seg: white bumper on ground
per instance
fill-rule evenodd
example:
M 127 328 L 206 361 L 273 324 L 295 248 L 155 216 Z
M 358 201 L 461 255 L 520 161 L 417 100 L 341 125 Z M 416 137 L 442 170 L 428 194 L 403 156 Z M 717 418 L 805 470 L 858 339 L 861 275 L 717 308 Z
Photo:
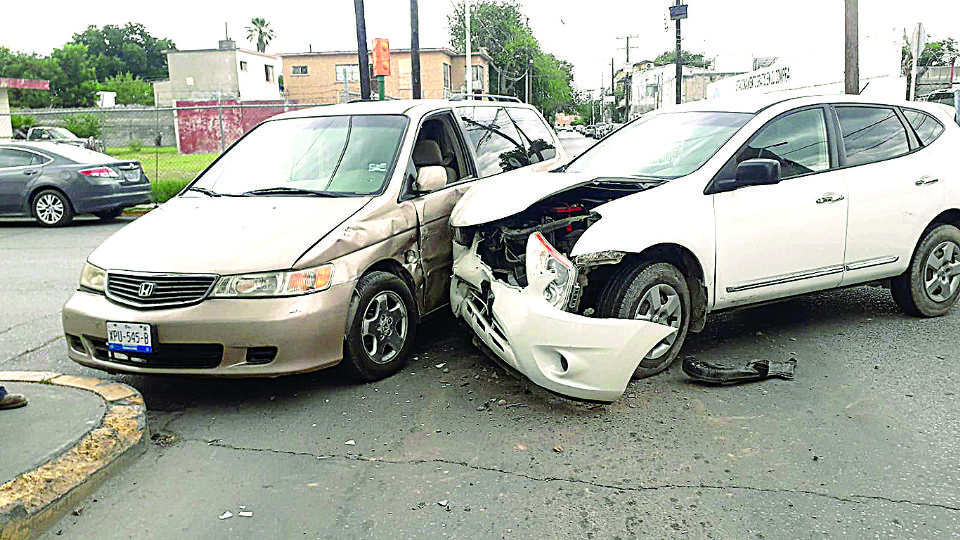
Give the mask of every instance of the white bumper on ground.
M 653 347 L 676 330 L 671 327 L 646 321 L 590 318 L 559 310 L 546 302 L 542 296 L 548 280 L 535 282 L 522 289 L 495 279 L 489 267 L 477 256 L 475 248 L 467 250 L 457 245 L 455 249 L 454 277 L 451 284 L 451 305 L 454 313 L 466 321 L 478 336 L 497 356 L 541 387 L 563 395 L 579 399 L 606 401 L 616 400 L 623 392 L 640 361 Z M 488 285 L 492 304 L 484 292 Z

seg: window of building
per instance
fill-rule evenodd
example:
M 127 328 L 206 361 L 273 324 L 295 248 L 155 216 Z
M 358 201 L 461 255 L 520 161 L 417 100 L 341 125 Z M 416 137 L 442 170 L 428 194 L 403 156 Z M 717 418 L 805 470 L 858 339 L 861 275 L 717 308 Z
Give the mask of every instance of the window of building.
M 240 60 L 242 61 L 239 62 L 240 66 L 240 71 L 243 72 L 247 72 L 248 70 L 248 65 L 247 61 Z
M 471 75 L 474 82 L 474 88 L 481 88 L 482 90 L 484 80 L 483 73 L 483 66 L 473 65 L 472 68 L 472 73 Z
M 274 66 L 270 65 L 265 65 L 265 80 L 268 82 L 274 82 Z
M 341 82 L 345 81 L 352 82 L 358 82 L 360 79 L 359 70 L 359 66 L 354 64 L 349 65 L 335 65 L 336 73 L 336 81 Z
M 308 67 L 305 65 L 298 65 L 300 66 L 294 65 L 296 66 L 292 66 L 292 75 L 297 76 L 308 75 Z
M 446 90 L 450 90 L 452 87 L 452 76 L 451 65 L 447 63 L 443 63 L 443 88 Z
M 859 165 L 884 160 L 905 154 L 910 150 L 906 130 L 892 108 L 872 107 L 856 107 L 844 106 L 836 108 L 842 136 L 847 165 Z
M 904 115 L 915 131 L 922 144 L 925 146 L 929 144 L 938 137 L 944 131 L 944 127 L 938 120 L 926 113 L 911 109 L 903 109 Z

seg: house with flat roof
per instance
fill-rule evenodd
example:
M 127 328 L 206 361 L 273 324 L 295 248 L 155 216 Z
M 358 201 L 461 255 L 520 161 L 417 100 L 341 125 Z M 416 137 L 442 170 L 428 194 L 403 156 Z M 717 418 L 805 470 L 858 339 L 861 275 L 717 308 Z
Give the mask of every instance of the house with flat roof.
M 166 52 L 167 56 L 169 79 L 154 84 L 155 102 L 160 106 L 170 106 L 179 101 L 222 101 L 226 100 L 249 101 L 267 101 L 283 99 L 280 83 L 280 76 L 283 71 L 283 59 L 277 55 L 237 48 L 233 40 L 221 40 L 217 49 L 171 50 Z
M 325 104 L 343 102 L 360 97 L 360 77 L 357 51 L 329 51 L 325 52 L 282 53 L 286 97 L 290 100 L 305 103 Z M 420 48 L 419 52 L 421 71 L 421 98 L 442 99 L 465 91 L 465 54 L 457 54 L 447 48 Z M 390 51 L 391 74 L 384 78 L 385 96 L 401 99 L 412 99 L 412 70 L 410 49 L 395 49 Z M 484 51 L 472 53 L 473 75 L 473 87 L 489 94 L 489 72 L 492 60 Z M 372 95 L 378 95 L 377 79 L 371 73 Z M 372 52 L 369 63 L 372 69 Z

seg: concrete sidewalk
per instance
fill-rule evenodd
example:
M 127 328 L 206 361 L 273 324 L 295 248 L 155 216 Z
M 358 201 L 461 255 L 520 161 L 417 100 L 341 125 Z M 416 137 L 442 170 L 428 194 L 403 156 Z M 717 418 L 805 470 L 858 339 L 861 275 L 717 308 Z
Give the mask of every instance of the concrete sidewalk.
M 0 384 L 10 392 L 24 394 L 29 400 L 27 407 L 0 411 L 0 540 L 25 540 L 37 536 L 91 492 L 111 470 L 131 458 L 143 454 L 147 443 L 146 411 L 142 396 L 130 386 L 93 378 L 69 376 L 50 372 L 0 371 Z

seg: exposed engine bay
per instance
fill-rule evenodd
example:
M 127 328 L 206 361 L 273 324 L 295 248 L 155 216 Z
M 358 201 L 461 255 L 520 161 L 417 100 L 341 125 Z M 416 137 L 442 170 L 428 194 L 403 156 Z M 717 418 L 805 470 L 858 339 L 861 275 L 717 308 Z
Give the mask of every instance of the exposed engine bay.
M 456 230 L 455 237 L 461 245 L 470 245 L 479 234 L 477 252 L 483 262 L 490 267 L 495 277 L 512 286 L 528 287 L 526 248 L 529 237 L 538 232 L 554 248 L 567 257 L 584 232 L 600 219 L 600 215 L 594 212 L 594 208 L 613 200 L 639 192 L 661 184 L 663 180 L 644 180 L 629 178 L 597 178 L 589 182 L 550 196 L 535 203 L 522 212 L 504 219 Z M 579 312 L 581 292 L 587 284 L 588 267 L 580 269 L 573 297 L 566 309 L 573 312 Z M 620 262 L 618 257 L 613 260 L 598 260 L 596 264 Z

